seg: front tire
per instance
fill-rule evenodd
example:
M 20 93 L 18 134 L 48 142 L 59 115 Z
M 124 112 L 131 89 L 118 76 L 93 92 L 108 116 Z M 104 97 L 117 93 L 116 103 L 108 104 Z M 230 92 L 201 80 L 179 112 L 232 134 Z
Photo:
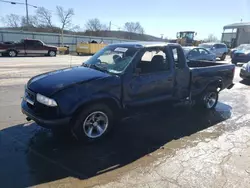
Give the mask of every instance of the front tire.
M 224 61 L 226 57 L 226 56 L 225 52 L 220 59 L 222 61 Z
M 72 134 L 78 139 L 76 140 L 87 142 L 92 142 L 97 141 L 105 137 L 112 128 L 114 124 L 114 113 L 107 105 L 103 104 L 93 104 L 95 105 L 88 106 L 81 111 L 76 117 L 75 121 L 73 124 L 72 130 Z

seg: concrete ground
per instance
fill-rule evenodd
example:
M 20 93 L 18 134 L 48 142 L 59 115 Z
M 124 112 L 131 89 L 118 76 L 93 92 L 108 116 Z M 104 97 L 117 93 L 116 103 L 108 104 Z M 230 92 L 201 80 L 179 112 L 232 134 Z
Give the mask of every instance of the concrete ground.
M 30 77 L 40 73 L 73 65 L 79 65 L 89 57 L 77 56 L 59 56 L 54 58 L 48 57 L 34 57 L 0 58 L 0 187 L 6 188 L 11 187 L 84 187 L 106 188 L 141 187 L 148 188 L 189 187 L 195 187 L 199 188 L 206 187 L 227 187 L 244 188 L 249 187 L 250 183 L 250 83 L 242 82 L 239 76 L 240 67 L 236 67 L 235 79 L 236 87 L 221 92 L 219 102 L 215 111 L 202 112 L 181 107 L 173 109 L 166 108 L 163 104 L 124 121 L 116 127 L 112 135 L 101 142 L 88 145 L 81 145 L 69 137 L 57 137 L 52 135 L 50 131 L 41 128 L 32 122 L 26 122 L 25 118 L 20 111 L 20 104 L 24 85 Z M 231 60 L 227 59 L 225 63 Z

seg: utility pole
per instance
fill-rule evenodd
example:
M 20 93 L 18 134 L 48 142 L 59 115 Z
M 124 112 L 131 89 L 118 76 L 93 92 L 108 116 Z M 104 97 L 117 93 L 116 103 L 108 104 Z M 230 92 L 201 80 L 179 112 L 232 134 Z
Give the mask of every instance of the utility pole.
M 111 20 L 109 23 L 109 32 L 111 29 Z
M 27 26 L 29 26 L 29 22 L 28 11 L 28 5 L 27 0 L 25 0 L 26 10 L 26 22 Z

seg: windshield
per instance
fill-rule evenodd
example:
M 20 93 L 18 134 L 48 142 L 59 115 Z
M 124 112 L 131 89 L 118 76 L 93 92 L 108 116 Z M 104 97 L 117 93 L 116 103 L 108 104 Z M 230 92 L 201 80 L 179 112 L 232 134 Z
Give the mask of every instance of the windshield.
M 180 32 L 179 36 L 181 37 L 179 38 L 186 38 L 193 39 L 194 37 L 194 33 L 192 32 Z
M 199 47 L 205 48 L 209 49 L 207 48 L 212 48 L 214 46 L 210 44 L 200 44 Z
M 111 73 L 120 73 L 124 71 L 125 69 L 130 63 L 139 49 L 137 48 L 132 47 L 112 46 L 107 46 L 98 52 L 87 61 L 83 64 L 88 65 L 90 65 L 90 67 L 98 68 L 99 69 L 104 70 Z
M 243 44 L 239 46 L 238 45 L 237 50 L 250 50 L 250 45 L 248 44 Z

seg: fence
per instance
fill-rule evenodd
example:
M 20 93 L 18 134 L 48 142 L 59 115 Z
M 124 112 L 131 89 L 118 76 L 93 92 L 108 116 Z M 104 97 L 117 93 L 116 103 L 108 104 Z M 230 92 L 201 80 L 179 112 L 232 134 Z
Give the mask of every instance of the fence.
M 62 38 L 60 34 L 54 33 L 50 33 L 32 32 L 22 31 L 4 30 L 0 30 L 0 42 L 13 41 L 18 41 L 25 38 L 36 39 L 40 40 L 47 44 L 51 45 L 60 46 L 62 43 Z M 116 38 L 104 37 L 84 36 L 80 35 L 71 35 L 65 34 L 63 38 L 63 43 L 64 45 L 68 45 L 71 52 L 75 51 L 76 49 L 76 44 L 80 42 L 88 42 L 92 40 L 94 40 L 98 42 L 98 43 L 102 41 L 107 44 L 117 43 L 131 41 L 133 40 L 120 39 Z

